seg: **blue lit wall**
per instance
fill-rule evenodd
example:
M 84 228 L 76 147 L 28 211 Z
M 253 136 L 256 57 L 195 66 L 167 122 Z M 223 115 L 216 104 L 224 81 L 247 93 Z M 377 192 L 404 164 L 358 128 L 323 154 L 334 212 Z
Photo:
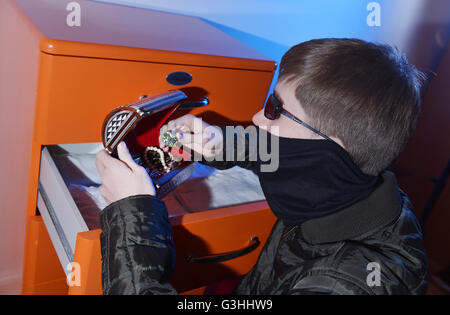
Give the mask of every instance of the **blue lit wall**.
M 376 1 L 368 0 L 233 0 L 220 1 L 204 0 L 96 0 L 98 1 L 145 8 L 167 12 L 198 17 L 235 38 L 244 42 L 279 63 L 282 55 L 294 44 L 315 38 L 332 37 L 353 37 L 397 46 L 411 57 L 413 62 L 423 69 L 433 69 L 438 63 L 448 42 L 450 19 L 450 0 L 380 0 Z M 367 25 L 367 17 L 370 13 L 366 7 L 372 2 L 379 3 L 381 10 L 381 26 L 371 26 Z M 417 43 L 419 34 L 421 38 L 419 46 Z
M 222 1 L 212 1 L 200 0 L 188 1 L 118 0 L 101 0 L 107 2 L 142 7 L 163 11 L 194 16 L 198 17 L 211 24 L 228 34 L 244 42 L 275 60 L 279 60 L 282 54 L 291 46 L 299 42 L 318 37 L 350 37 L 370 38 L 374 36 L 377 31 L 366 26 L 366 1 L 358 1 L 346 0 L 342 1 L 328 0 L 300 1 L 291 0 L 277 1 L 272 0 Z M 339 3 L 346 3 L 340 6 Z

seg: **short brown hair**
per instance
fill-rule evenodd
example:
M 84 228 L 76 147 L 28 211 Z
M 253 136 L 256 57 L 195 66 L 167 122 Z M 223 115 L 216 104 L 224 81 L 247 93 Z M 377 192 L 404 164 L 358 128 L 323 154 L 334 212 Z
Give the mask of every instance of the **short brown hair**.
M 356 39 L 319 39 L 298 44 L 290 49 L 281 59 L 279 80 L 296 81 L 296 96 L 308 117 L 312 126 L 327 135 L 339 138 L 356 163 L 365 174 L 377 175 L 393 161 L 403 149 L 415 126 L 420 109 L 421 95 L 420 90 L 425 76 L 413 66 L 408 63 L 407 58 L 396 49 L 386 45 L 380 45 Z

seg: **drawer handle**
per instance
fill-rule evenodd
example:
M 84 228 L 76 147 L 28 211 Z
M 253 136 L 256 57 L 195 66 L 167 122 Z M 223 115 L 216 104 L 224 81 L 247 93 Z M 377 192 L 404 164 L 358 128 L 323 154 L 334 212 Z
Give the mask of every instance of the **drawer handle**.
M 201 257 L 197 257 L 196 258 L 194 254 L 190 254 L 185 258 L 187 262 L 192 263 L 216 263 L 225 261 L 233 259 L 244 255 L 252 251 L 258 247 L 260 243 L 259 239 L 255 236 L 250 239 L 250 244 L 246 247 L 242 249 L 232 252 L 227 253 L 208 256 Z

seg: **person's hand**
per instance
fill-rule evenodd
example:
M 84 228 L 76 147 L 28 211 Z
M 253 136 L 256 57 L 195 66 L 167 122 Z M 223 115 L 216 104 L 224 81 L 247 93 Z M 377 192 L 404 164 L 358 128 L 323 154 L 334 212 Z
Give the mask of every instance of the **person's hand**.
M 105 150 L 99 151 L 96 156 L 96 166 L 99 172 L 103 184 L 100 187 L 100 193 L 108 203 L 111 203 L 130 196 L 145 194 L 155 196 L 155 188 L 146 170 L 135 162 L 129 152 L 125 143 L 121 142 L 117 148 L 119 160 L 110 156 Z
M 170 121 L 160 128 L 160 133 L 159 140 L 161 148 L 165 151 L 169 151 L 171 149 L 161 140 L 164 133 L 169 130 L 174 132 L 179 142 L 183 147 L 201 154 L 206 157 L 211 157 L 215 155 L 216 151 L 222 149 L 223 141 L 223 136 L 220 128 L 210 125 L 194 115 L 188 114 Z

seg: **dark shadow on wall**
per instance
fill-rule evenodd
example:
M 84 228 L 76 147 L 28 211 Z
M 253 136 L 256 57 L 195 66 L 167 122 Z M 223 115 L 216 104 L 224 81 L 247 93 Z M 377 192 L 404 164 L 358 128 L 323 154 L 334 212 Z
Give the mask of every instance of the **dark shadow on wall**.
M 443 59 L 436 70 L 436 75 L 431 80 L 423 99 L 421 112 L 416 129 L 404 150 L 393 164 L 392 168 L 397 176 L 399 187 L 407 193 L 412 202 L 417 216 L 421 217 L 435 186 L 431 178 L 439 178 L 442 174 L 450 156 L 450 126 L 449 122 L 450 114 L 449 100 L 450 96 L 448 85 L 450 78 L 450 51 L 448 47 Z M 450 234 L 448 228 L 450 221 L 450 186 L 447 182 L 428 217 L 425 223 L 425 245 L 430 264 L 431 279 L 446 270 L 450 270 Z
M 420 15 L 417 19 L 417 23 L 412 31 L 413 35 L 404 50 L 408 56 L 409 62 L 413 64 L 427 75 L 428 81 L 423 88 L 423 95 L 427 91 L 428 85 L 436 74 L 436 72 L 444 56 L 450 40 L 450 2 L 447 0 L 436 0 L 434 1 L 427 1 Z

